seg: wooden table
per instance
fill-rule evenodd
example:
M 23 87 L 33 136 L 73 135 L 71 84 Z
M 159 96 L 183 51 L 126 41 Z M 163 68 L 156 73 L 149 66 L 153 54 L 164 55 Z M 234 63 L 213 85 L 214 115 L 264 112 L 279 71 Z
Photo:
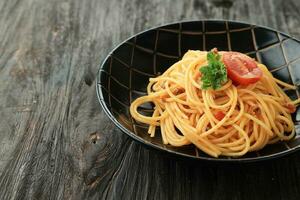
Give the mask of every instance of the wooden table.
M 0 0 L 0 7 L 0 148 L 0 199 L 177 199 L 289 199 L 300 199 L 300 152 L 286 157 L 271 161 L 247 164 L 222 164 L 181 160 L 169 157 L 156 151 L 148 149 L 133 141 L 116 128 L 101 109 L 97 101 L 95 89 L 95 77 L 101 62 L 111 49 L 126 38 L 142 30 L 169 22 L 193 19 L 210 19 L 214 18 L 240 20 L 278 29 L 300 38 L 300 2 L 296 0 L 270 0 L 266 1 L 254 0 L 216 0 L 212 1 L 196 0 L 187 1 L 179 0 L 166 1 L 126 0 Z

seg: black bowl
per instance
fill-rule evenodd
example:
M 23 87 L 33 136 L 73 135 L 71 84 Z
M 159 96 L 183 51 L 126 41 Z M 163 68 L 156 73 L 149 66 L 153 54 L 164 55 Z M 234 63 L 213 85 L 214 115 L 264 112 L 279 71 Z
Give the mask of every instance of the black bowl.
M 102 64 L 98 75 L 97 92 L 100 103 L 105 112 L 114 123 L 125 133 L 134 139 L 148 146 L 177 155 L 191 158 L 216 161 L 254 161 L 277 157 L 283 155 L 293 152 L 300 148 L 300 108 L 293 114 L 293 118 L 296 128 L 296 134 L 295 138 L 287 142 L 281 142 L 273 145 L 269 145 L 260 151 L 248 153 L 244 157 L 233 158 L 225 157 L 213 158 L 200 151 L 192 145 L 176 148 L 169 145 L 164 145 L 159 134 L 152 138 L 147 134 L 147 125 L 138 123 L 130 117 L 129 109 L 130 103 L 136 98 L 146 94 L 146 88 L 149 78 L 157 76 L 182 57 L 185 52 L 190 49 L 201 50 L 209 50 L 216 46 L 219 50 L 230 50 L 245 53 L 266 65 L 275 77 L 285 82 L 295 85 L 300 85 L 300 41 L 295 39 L 288 35 L 269 28 L 239 22 L 207 20 L 208 21 L 191 21 L 174 23 L 154 28 L 140 33 L 128 39 L 111 51 Z M 297 91 L 288 91 L 287 94 L 293 99 L 299 98 L 299 90 Z M 150 112 L 152 108 L 152 104 L 147 104 L 142 107 L 144 113 Z

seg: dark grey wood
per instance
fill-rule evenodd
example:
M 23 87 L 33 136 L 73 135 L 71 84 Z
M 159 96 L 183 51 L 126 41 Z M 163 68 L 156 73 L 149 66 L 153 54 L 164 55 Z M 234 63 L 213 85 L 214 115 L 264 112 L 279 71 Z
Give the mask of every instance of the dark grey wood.
M 278 29 L 300 38 L 300 2 L 296 0 L 213 0 L 209 1 L 199 0 L 184 1 L 180 0 L 159 1 L 133 0 L 85 0 L 0 0 L 0 7 L 0 177 L 0 199 L 179 199 L 300 199 L 300 153 L 272 161 L 248 164 L 235 164 L 229 165 L 181 160 L 147 149 L 133 141 L 119 131 L 105 115 L 98 104 L 95 92 L 95 78 L 99 65 L 109 51 L 120 42 L 133 34 L 148 28 L 165 23 L 180 20 L 215 18 L 241 20 Z

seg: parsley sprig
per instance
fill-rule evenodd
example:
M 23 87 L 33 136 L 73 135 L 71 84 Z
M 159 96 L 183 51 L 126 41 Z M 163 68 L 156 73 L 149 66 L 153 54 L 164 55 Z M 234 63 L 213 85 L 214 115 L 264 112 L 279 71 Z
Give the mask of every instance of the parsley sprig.
M 211 88 L 215 90 L 221 87 L 227 80 L 227 71 L 224 64 L 221 60 L 221 58 L 220 54 L 218 54 L 216 50 L 213 50 L 207 53 L 207 55 L 208 65 L 200 67 L 202 85 L 202 89 L 207 89 Z

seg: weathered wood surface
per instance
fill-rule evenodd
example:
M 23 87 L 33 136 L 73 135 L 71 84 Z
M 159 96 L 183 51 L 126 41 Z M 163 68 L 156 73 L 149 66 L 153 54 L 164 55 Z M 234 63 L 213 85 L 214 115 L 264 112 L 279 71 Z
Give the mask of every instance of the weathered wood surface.
M 275 28 L 300 38 L 300 2 L 296 0 L 216 0 L 212 1 L 196 0 L 187 1 L 177 0 L 160 1 L 156 0 L 108 0 L 0 0 L 0 167 L 0 199 L 162 199 L 300 199 L 300 154 L 296 153 L 285 158 L 261 163 L 231 165 L 211 164 L 203 162 L 190 162 L 167 157 L 155 151 L 144 148 L 120 132 L 108 119 L 98 105 L 95 92 L 95 78 L 100 63 L 113 47 L 131 35 L 148 28 L 165 23 L 180 20 L 212 18 L 241 20 Z

